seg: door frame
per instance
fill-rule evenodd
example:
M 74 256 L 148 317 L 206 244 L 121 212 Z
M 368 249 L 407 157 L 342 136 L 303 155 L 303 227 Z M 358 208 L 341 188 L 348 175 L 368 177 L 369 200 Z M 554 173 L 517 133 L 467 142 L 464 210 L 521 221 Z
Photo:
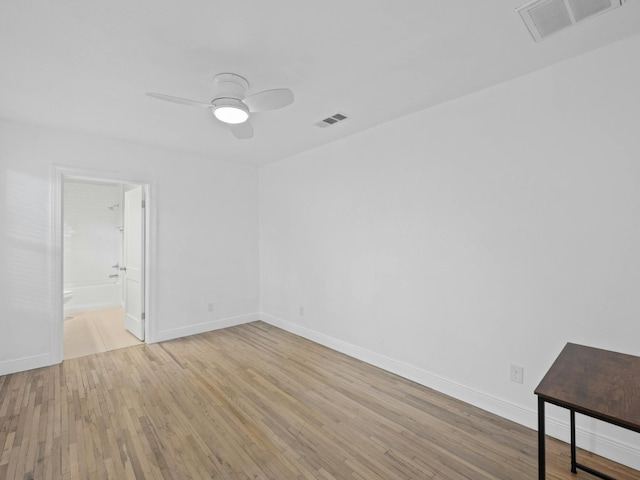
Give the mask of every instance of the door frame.
M 156 271 L 157 233 L 157 220 L 156 205 L 157 179 L 148 175 L 132 175 L 125 173 L 55 165 L 51 167 L 51 187 L 52 197 L 51 202 L 52 232 L 51 279 L 52 291 L 51 305 L 53 314 L 51 320 L 50 353 L 55 364 L 63 361 L 63 330 L 64 326 L 63 293 L 64 230 L 63 225 L 63 188 L 64 180 L 69 178 L 97 182 L 139 185 L 143 190 L 145 200 L 144 223 L 144 278 L 145 286 L 142 300 L 145 312 L 145 343 L 154 343 L 157 329 L 155 318 L 157 296 L 156 293 L 157 283 L 152 275 Z

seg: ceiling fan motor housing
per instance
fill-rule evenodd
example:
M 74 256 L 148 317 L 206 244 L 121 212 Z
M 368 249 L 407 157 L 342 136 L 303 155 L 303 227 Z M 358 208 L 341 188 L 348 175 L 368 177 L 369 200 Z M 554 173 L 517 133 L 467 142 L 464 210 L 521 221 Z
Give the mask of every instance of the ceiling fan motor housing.
M 238 75 L 230 73 L 222 73 L 224 74 L 219 74 L 214 77 L 213 82 L 216 89 L 216 98 L 233 98 L 239 100 L 245 98 L 249 85 L 248 81 L 244 78 Z

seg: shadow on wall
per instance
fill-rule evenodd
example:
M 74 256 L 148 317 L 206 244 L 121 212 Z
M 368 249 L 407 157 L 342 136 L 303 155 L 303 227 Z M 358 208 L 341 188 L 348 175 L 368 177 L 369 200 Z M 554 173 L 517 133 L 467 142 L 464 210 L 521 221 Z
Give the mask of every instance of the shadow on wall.
M 48 211 L 43 211 L 43 206 L 48 205 L 48 182 L 20 173 L 10 171 L 7 175 L 6 204 L 6 220 L 3 226 L 8 244 L 5 261 L 8 280 L 7 290 L 8 296 L 6 300 L 12 310 L 19 311 L 27 310 L 33 313 L 43 313 L 50 294 L 48 290 L 49 278 L 46 273 L 48 269 L 49 223 Z
M 49 322 L 51 313 L 50 260 L 50 234 L 49 187 L 48 180 L 9 170 L 6 173 L 6 188 L 0 189 L 5 196 L 6 209 L 0 213 L 0 223 L 3 231 L 0 237 L 0 244 L 5 255 L 0 260 L 4 280 L 0 286 L 0 304 L 2 319 L 7 320 L 11 318 L 12 322 L 0 336 L 0 363 L 9 359 L 24 358 L 39 354 L 49 343 Z M 25 332 L 38 332 L 27 345 L 16 341 Z

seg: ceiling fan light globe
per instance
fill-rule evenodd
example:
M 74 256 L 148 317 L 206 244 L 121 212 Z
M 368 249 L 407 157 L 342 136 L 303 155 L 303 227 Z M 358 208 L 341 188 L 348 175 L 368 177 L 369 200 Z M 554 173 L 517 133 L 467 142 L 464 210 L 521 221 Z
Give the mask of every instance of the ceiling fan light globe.
M 220 106 L 214 109 L 213 112 L 215 117 L 222 122 L 229 124 L 238 124 L 243 123 L 248 120 L 249 114 L 247 110 L 234 106 L 230 106 Z

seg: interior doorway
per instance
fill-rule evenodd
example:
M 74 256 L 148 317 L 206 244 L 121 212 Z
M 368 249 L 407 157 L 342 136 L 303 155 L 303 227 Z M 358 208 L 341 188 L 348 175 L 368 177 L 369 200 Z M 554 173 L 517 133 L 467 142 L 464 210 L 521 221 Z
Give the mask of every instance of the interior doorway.
M 94 176 L 62 172 L 58 177 L 59 213 L 57 220 L 60 243 L 60 272 L 57 290 L 62 300 L 60 328 L 60 360 L 141 344 L 147 338 L 147 315 L 148 297 L 146 285 L 148 232 L 147 211 L 149 184 L 115 180 L 102 175 Z

